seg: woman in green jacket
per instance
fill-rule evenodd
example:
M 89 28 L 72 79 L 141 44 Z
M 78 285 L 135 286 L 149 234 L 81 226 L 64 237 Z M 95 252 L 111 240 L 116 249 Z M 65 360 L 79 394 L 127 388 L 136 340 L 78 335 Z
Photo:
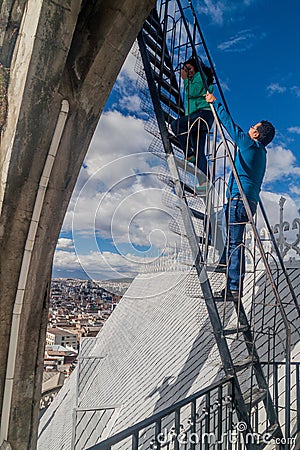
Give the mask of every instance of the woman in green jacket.
M 190 58 L 185 62 L 181 71 L 181 76 L 184 81 L 185 99 L 185 115 L 172 122 L 171 127 L 178 141 L 188 160 L 195 163 L 200 170 L 209 178 L 209 174 L 207 160 L 205 154 L 205 149 L 206 137 L 213 123 L 213 114 L 209 105 L 206 101 L 205 96 L 207 92 L 203 82 L 199 71 L 197 62 L 194 58 Z M 210 68 L 201 63 L 202 72 L 206 78 L 206 82 L 208 86 L 208 91 L 213 93 L 213 75 Z

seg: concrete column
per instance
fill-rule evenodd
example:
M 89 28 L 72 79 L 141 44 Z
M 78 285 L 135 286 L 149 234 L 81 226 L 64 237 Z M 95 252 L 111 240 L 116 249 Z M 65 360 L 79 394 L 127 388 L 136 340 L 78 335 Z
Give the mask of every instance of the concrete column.
M 12 319 L 25 246 L 41 178 L 59 115 L 62 102 L 65 98 L 69 105 L 69 112 L 56 155 L 42 206 L 31 253 L 20 315 L 19 335 L 17 340 L 16 357 L 9 421 L 8 440 L 13 449 L 35 449 L 42 375 L 43 357 L 48 308 L 48 302 L 53 255 L 64 216 L 86 152 L 105 103 L 124 60 L 145 18 L 156 3 L 152 0 L 100 0 L 93 2 L 86 0 L 30 0 L 26 1 L 2 1 L 6 19 L 0 25 L 0 39 L 4 42 L 0 62 L 9 69 L 8 88 L 6 92 L 7 108 L 4 119 L 0 145 L 0 174 L 1 178 L 0 195 L 0 296 L 0 405 L 3 412 L 3 397 Z M 6 42 L 9 37 L 13 47 Z

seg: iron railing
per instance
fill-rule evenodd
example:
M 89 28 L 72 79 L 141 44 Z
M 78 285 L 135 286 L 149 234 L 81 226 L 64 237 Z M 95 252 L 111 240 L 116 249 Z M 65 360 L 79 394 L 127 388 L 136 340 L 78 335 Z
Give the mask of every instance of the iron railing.
M 188 445 L 192 450 L 197 444 L 197 449 L 206 450 L 212 442 L 218 450 L 226 448 L 230 449 L 230 431 L 234 431 L 233 412 L 233 377 L 229 377 L 213 384 L 138 423 L 95 445 L 91 446 L 88 450 L 109 450 L 116 445 L 134 450 L 140 448 L 156 450 L 162 448 L 168 449 L 172 446 L 176 450 L 183 444 Z
M 261 431 L 265 416 L 265 412 L 260 404 L 251 409 L 252 432 L 246 436 L 242 434 L 244 423 L 238 421 L 233 403 L 234 377 L 227 377 L 157 413 L 118 433 L 88 448 L 88 450 L 110 450 L 114 448 L 123 448 L 135 450 L 142 448 L 157 450 L 162 448 L 178 450 L 180 448 L 205 450 L 209 449 L 220 450 L 243 450 L 247 448 L 244 440 L 260 443 L 269 440 L 280 448 L 293 448 L 297 436 L 300 432 L 300 362 L 292 362 L 290 366 L 290 377 L 292 381 L 291 396 L 291 403 L 287 405 L 284 389 L 286 382 L 285 362 L 261 362 L 262 366 L 268 381 L 275 408 L 281 423 L 290 422 L 291 433 L 282 438 L 272 439 Z

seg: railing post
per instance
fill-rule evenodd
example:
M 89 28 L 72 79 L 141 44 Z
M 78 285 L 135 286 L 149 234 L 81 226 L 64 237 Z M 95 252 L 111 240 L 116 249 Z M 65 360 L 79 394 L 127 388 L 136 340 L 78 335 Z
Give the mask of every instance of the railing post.
M 159 419 L 155 424 L 155 437 L 156 449 L 159 450 L 160 450 L 161 446 L 161 443 L 158 437 L 161 433 L 161 419 Z
M 193 400 L 191 404 L 191 428 L 190 426 L 191 435 L 195 436 L 196 430 L 196 400 Z M 190 450 L 195 450 L 195 441 L 193 440 L 191 440 L 190 445 Z
M 232 440 L 233 420 L 233 407 L 234 401 L 233 403 L 234 387 L 234 380 L 231 380 L 231 381 L 228 387 L 228 398 L 230 399 L 230 403 L 228 409 L 228 423 L 227 430 L 229 430 L 227 445 L 228 445 L 228 450 L 232 450 Z
M 218 403 L 217 408 L 218 412 L 217 419 L 217 428 L 218 450 L 222 450 L 222 444 L 223 446 L 222 437 L 222 416 L 223 396 L 223 388 L 221 385 L 218 389 Z
M 138 431 L 136 432 L 132 435 L 132 450 L 138 450 L 139 442 L 139 433 Z
M 274 376 L 273 374 L 274 383 L 273 387 L 274 391 L 274 404 L 277 416 L 278 416 L 279 411 L 278 404 L 278 366 L 277 364 L 273 364 Z
M 298 363 L 296 366 L 296 396 L 297 414 L 297 430 L 299 433 L 300 429 L 300 366 Z
M 178 437 L 180 433 L 180 410 L 179 408 L 175 410 L 175 437 L 174 446 L 174 450 L 179 450 L 179 442 Z
M 205 410 L 206 408 L 205 415 L 205 431 L 206 435 L 205 444 L 204 446 L 205 450 L 209 450 L 209 444 L 210 422 L 210 393 L 207 393 L 206 396 L 206 401 Z

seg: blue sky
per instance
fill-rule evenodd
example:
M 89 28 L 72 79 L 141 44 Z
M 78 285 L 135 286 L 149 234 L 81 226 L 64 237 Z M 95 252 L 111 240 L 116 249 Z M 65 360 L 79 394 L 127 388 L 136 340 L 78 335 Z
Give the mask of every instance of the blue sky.
M 167 241 L 171 246 L 176 237 L 169 229 L 168 225 L 173 213 L 162 202 L 161 185 L 155 176 L 161 162 L 147 151 L 153 137 L 143 129 L 147 118 L 140 108 L 139 92 L 136 86 L 135 59 L 130 53 L 123 67 L 100 120 L 78 180 L 62 230 L 55 255 L 53 276 L 104 279 L 135 275 L 147 261 L 157 257 Z M 268 150 L 268 168 L 263 189 L 262 197 L 272 224 L 277 223 L 279 214 L 278 202 L 281 195 L 286 196 L 285 218 L 290 221 L 299 215 L 300 201 L 300 115 L 300 63 L 298 58 L 300 37 L 300 3 L 295 0 L 289 0 L 287 8 L 280 0 L 210 1 L 194 1 L 205 38 L 233 118 L 244 129 L 262 119 L 270 120 L 275 125 L 277 132 L 275 140 Z

